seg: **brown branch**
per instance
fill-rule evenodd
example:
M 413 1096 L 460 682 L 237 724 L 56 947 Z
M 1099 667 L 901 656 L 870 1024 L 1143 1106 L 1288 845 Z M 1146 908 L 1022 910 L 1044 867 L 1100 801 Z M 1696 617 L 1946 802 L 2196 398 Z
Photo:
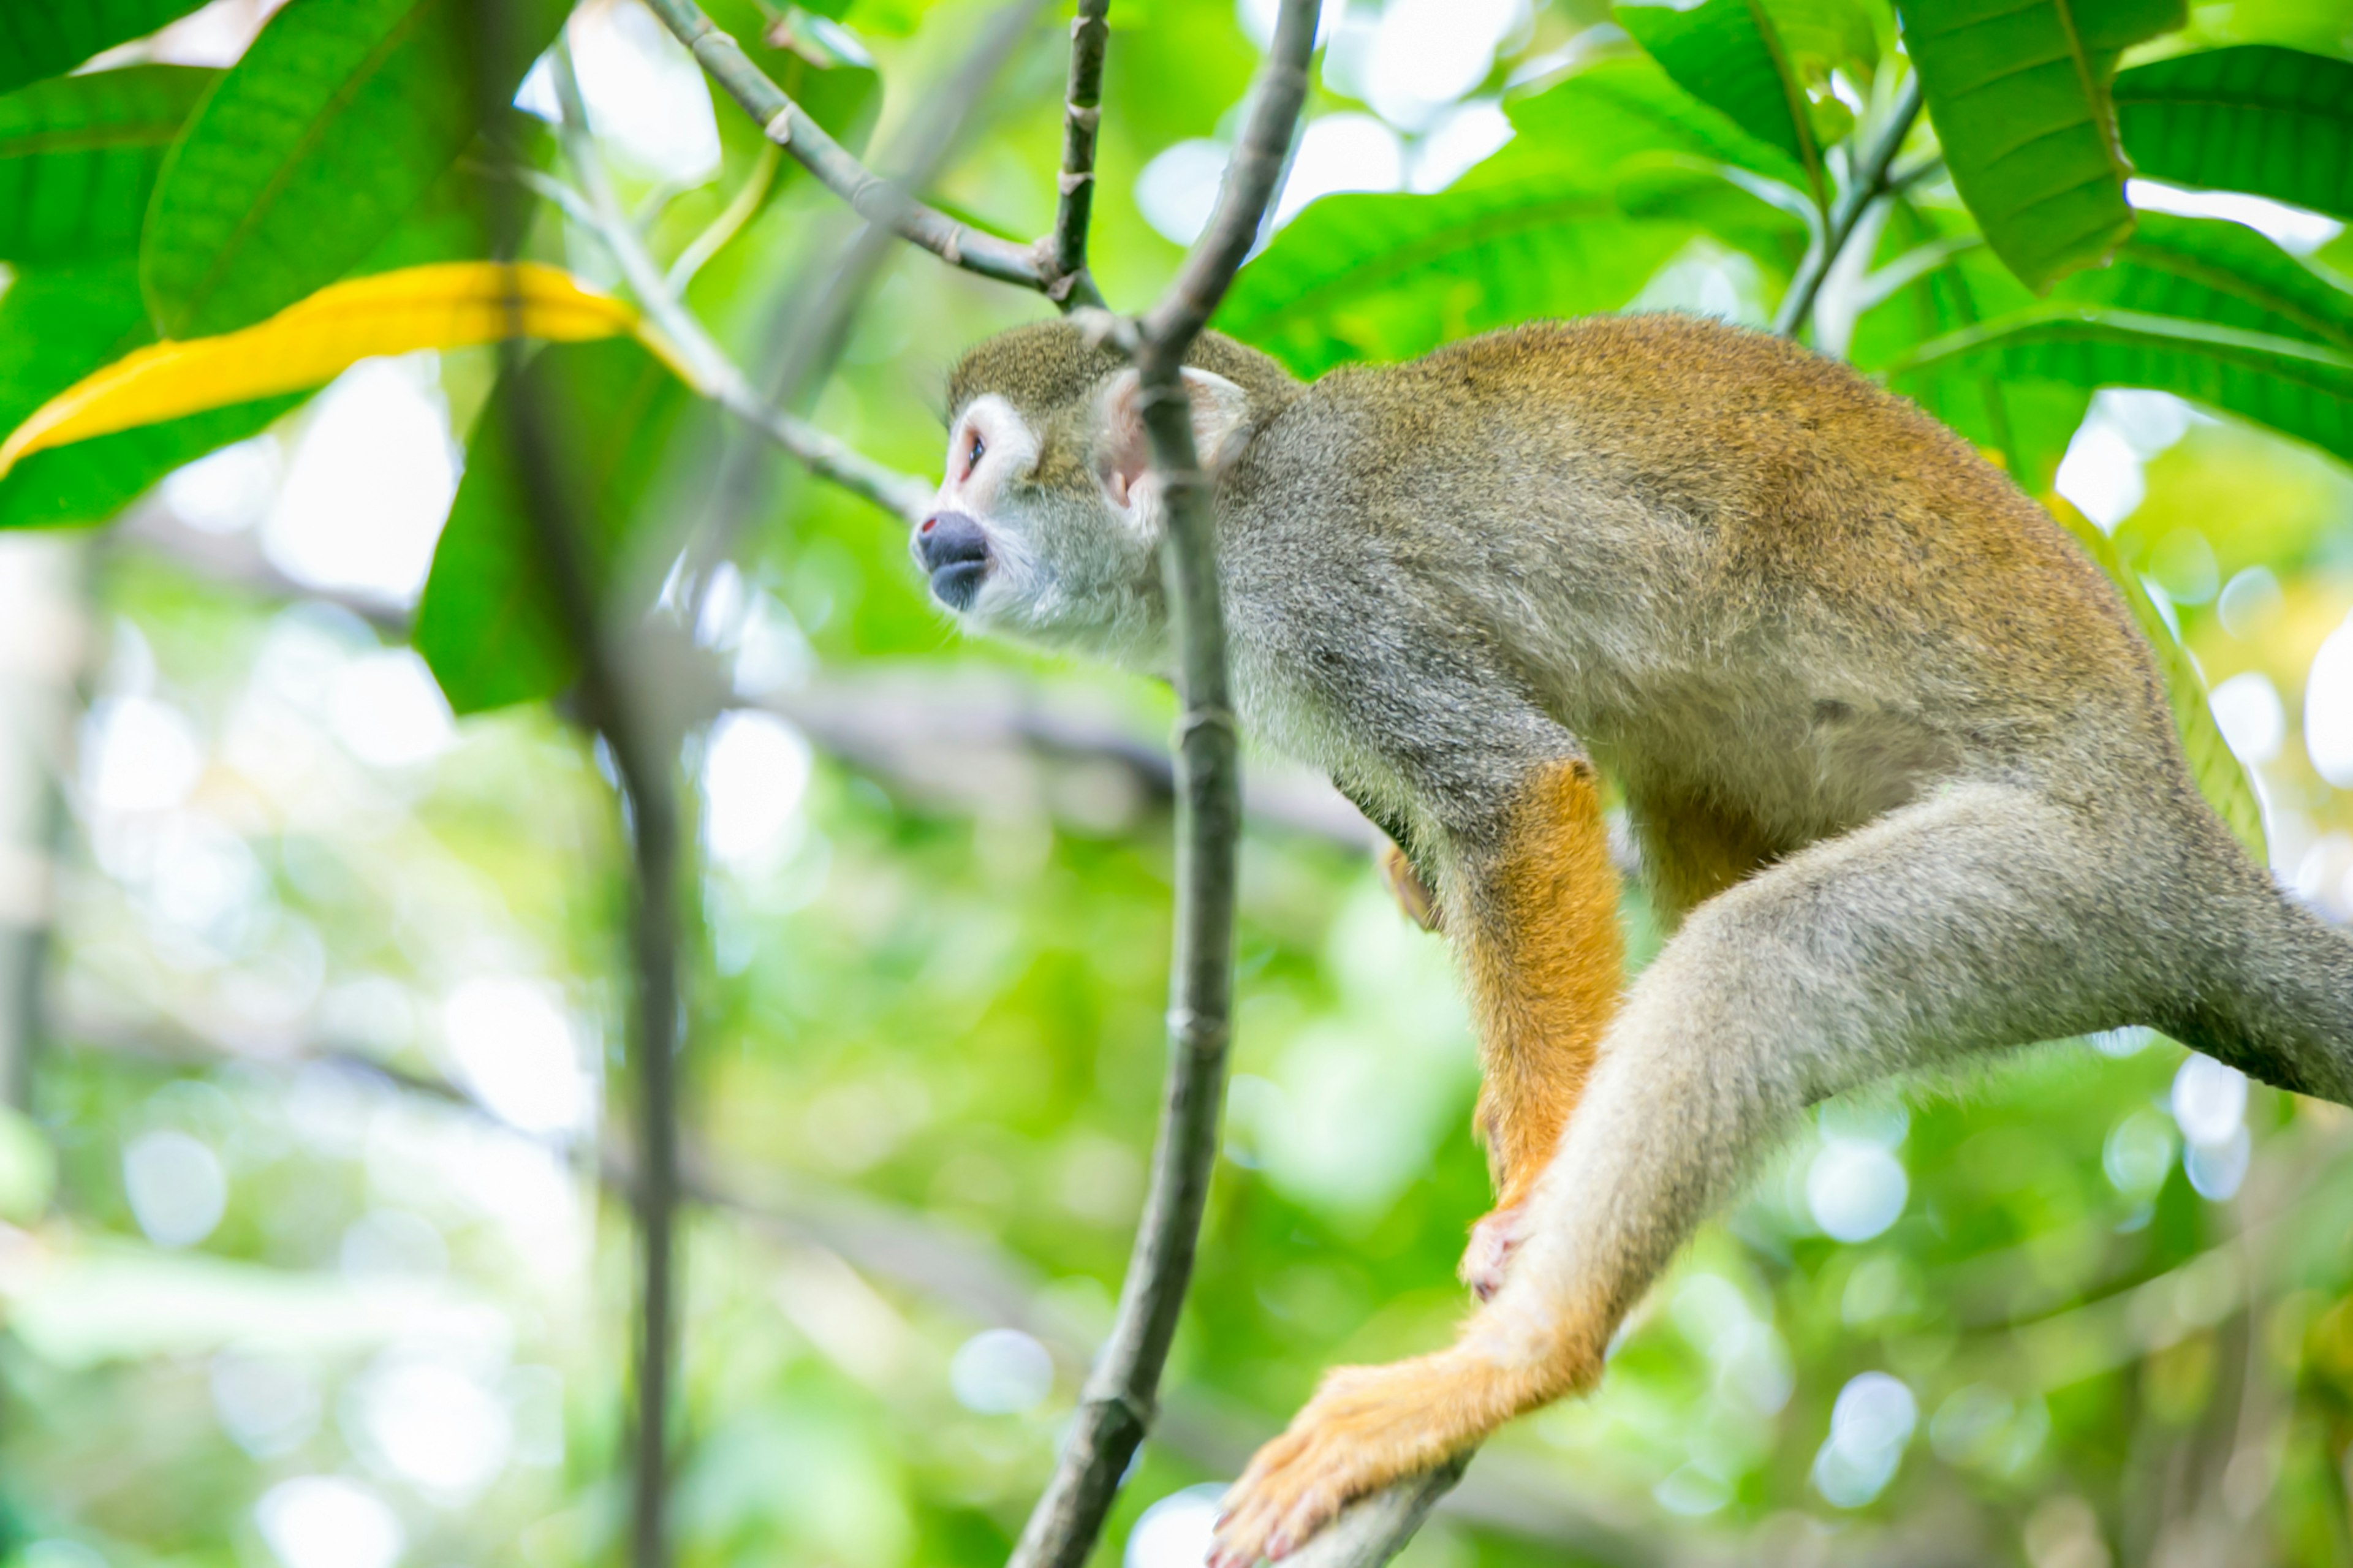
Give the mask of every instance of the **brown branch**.
M 1854 170 L 1828 212 L 1823 234 L 1810 247 L 1776 313 L 1771 330 L 1778 336 L 1794 337 L 1811 314 L 1820 291 L 1871 203 L 1892 188 L 1890 169 L 1922 108 L 1922 84 L 1916 70 L 1908 76 L 1869 143 L 1856 145 Z
M 865 167 L 754 64 L 732 37 L 718 29 L 692 0 L 648 0 L 649 5 L 708 72 L 763 129 L 765 133 L 859 214 L 954 265 L 978 275 L 1047 294 L 1055 281 L 1037 249 L 978 231 L 919 201 Z M 1061 302 L 1067 307 L 1102 302 L 1089 288 L 1085 298 L 1074 288 Z
M 1229 1033 L 1237 843 L 1240 822 L 1238 752 L 1215 552 L 1216 502 L 1193 446 L 1189 398 L 1178 381 L 1183 359 L 1255 238 L 1298 122 L 1318 16 L 1317 0 L 1283 0 L 1274 38 L 1253 86 L 1251 106 L 1210 223 L 1162 302 L 1140 326 L 1134 354 L 1153 468 L 1161 475 L 1169 525 L 1163 557 L 1178 646 L 1176 931 L 1171 973 L 1170 1061 L 1148 1194 L 1110 1340 L 1082 1397 L 1074 1429 L 1014 1552 L 1013 1568 L 1077 1568 L 1091 1553 L 1121 1480 L 1151 1421 L 1159 1379 L 1189 1280 L 1215 1150 Z
M 506 301 L 507 331 L 499 346 L 500 379 L 510 448 L 529 527 L 565 635 L 580 658 L 580 708 L 609 745 L 617 769 L 630 855 L 627 943 L 633 982 L 628 1044 L 638 1079 L 639 1179 L 635 1207 L 639 1260 L 630 1462 L 630 1560 L 635 1568 L 667 1568 L 670 1468 L 669 1419 L 676 1347 L 673 1231 L 678 1202 L 677 1056 L 680 1045 L 681 815 L 675 772 L 677 748 L 658 695 L 632 684 L 632 673 L 655 662 L 636 657 L 637 626 L 607 616 L 592 574 L 593 555 L 569 491 L 567 460 L 535 366 L 525 363 L 522 300 L 518 289 Z M 477 85 L 486 122 L 503 108 L 500 73 L 486 67 L 514 53 L 516 6 L 511 3 L 479 7 Z M 494 180 L 485 186 L 492 255 L 512 255 L 526 220 L 516 188 Z
M 1058 203 L 1053 229 L 1039 247 L 1052 273 L 1045 292 L 1055 301 L 1102 303 L 1087 268 L 1088 231 L 1096 182 L 1095 157 L 1099 129 L 1102 78 L 1108 37 L 1108 0 L 1079 0 L 1071 26 L 1071 44 L 1065 98 L 1063 152 L 1058 181 Z

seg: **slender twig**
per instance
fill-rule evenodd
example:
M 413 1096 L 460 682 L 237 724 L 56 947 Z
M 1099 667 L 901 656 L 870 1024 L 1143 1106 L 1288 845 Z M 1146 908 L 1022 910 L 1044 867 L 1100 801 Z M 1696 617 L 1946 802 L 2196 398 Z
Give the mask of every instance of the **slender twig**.
M 1087 268 L 1088 232 L 1096 182 L 1095 157 L 1100 119 L 1101 85 L 1108 36 L 1107 15 L 1110 0 L 1079 0 L 1071 26 L 1071 44 L 1065 98 L 1063 152 L 1058 181 L 1058 203 L 1053 229 L 1039 247 L 1052 273 L 1045 292 L 1059 303 L 1078 293 L 1095 294 Z
M 592 572 L 592 553 L 568 494 L 564 454 L 542 380 L 524 363 L 522 300 L 517 292 L 507 300 L 508 330 L 500 345 L 500 376 L 507 431 L 527 523 L 565 637 L 579 657 L 581 710 L 607 741 L 617 769 L 630 852 L 628 945 L 633 981 L 628 1041 L 637 1076 L 638 1179 L 635 1205 L 639 1258 L 630 1468 L 630 1561 L 634 1568 L 667 1568 L 670 1405 L 676 1349 L 673 1230 L 680 1200 L 677 1111 L 680 1034 L 681 811 L 675 775 L 676 748 L 661 702 L 632 682 L 631 674 L 654 662 L 633 656 L 634 625 L 607 618 Z M 502 74 L 490 64 L 514 57 L 518 29 L 512 2 L 477 10 L 480 65 L 475 78 L 487 120 L 502 107 Z M 485 184 L 493 255 L 512 255 L 521 237 L 524 215 L 514 187 L 495 180 Z
M 1870 142 L 1857 147 L 1853 169 L 1831 207 L 1820 237 L 1809 247 L 1777 312 L 1772 330 L 1778 336 L 1795 336 L 1810 317 L 1820 291 L 1869 205 L 1891 188 L 1890 167 L 1922 109 L 1922 90 L 1917 72 L 1908 74 Z
M 587 226 L 611 253 L 640 306 L 676 352 L 681 366 L 691 375 L 697 391 L 729 410 L 819 475 L 909 521 L 919 518 L 930 504 L 932 488 L 862 457 L 845 444 L 764 399 L 672 289 L 620 207 L 594 139 L 567 49 L 557 47 L 553 73 L 563 119 L 558 132 L 582 189 L 575 199 L 563 202 L 568 213 Z
M 1149 1190 L 1112 1334 L 1081 1399 L 1074 1428 L 1011 1558 L 1013 1568 L 1076 1568 L 1089 1557 L 1130 1460 L 1151 1422 L 1159 1380 L 1190 1277 L 1214 1155 L 1230 1026 L 1236 855 L 1240 821 L 1238 756 L 1216 557 L 1214 496 L 1194 447 L 1189 398 L 1178 377 L 1185 356 L 1247 253 L 1271 196 L 1303 106 L 1318 0 L 1283 0 L 1274 37 L 1253 86 L 1251 105 L 1210 222 L 1162 301 L 1135 330 L 1140 405 L 1169 521 L 1163 561 L 1177 640 L 1177 884 L 1167 1079 Z
M 763 129 L 765 133 L 858 213 L 951 264 L 982 276 L 1045 293 L 1054 281 L 1035 248 L 980 232 L 923 204 L 866 168 L 750 60 L 734 38 L 717 28 L 692 0 L 648 0 L 649 5 L 708 72 Z M 1097 297 L 1079 298 L 1075 289 L 1067 303 L 1101 304 Z
M 756 387 L 768 408 L 804 412 L 849 342 L 850 325 L 899 244 L 892 229 L 860 221 L 844 243 L 828 237 L 810 248 L 810 258 L 782 282 Z M 922 187 L 965 140 L 965 126 L 1033 23 L 1043 0 L 1014 0 L 995 12 L 944 80 L 920 83 L 917 112 L 910 115 L 879 158 L 904 185 Z M 683 551 L 686 618 L 692 622 L 722 564 L 735 556 L 744 530 L 775 491 L 745 443 L 732 443 L 723 451 L 706 504 L 686 519 L 685 537 L 665 540 L 659 553 L 665 563 Z M 912 525 L 928 505 L 929 489 L 911 480 L 902 514 Z

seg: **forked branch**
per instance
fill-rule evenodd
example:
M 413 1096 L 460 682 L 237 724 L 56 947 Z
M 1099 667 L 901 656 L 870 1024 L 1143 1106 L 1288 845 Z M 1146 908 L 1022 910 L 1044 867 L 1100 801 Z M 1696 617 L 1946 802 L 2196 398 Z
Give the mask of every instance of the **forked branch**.
M 718 28 L 693 0 L 646 0 L 651 9 L 768 137 L 862 216 L 965 270 L 1049 295 L 1065 307 L 1103 304 L 1091 283 L 1082 279 L 1053 293 L 1064 278 L 1054 270 L 1048 247 L 1019 244 L 981 232 L 924 204 L 864 166 L 751 60 L 733 37 Z
M 1776 314 L 1772 329 L 1777 335 L 1793 338 L 1806 324 L 1824 284 L 1871 204 L 1891 188 L 1891 168 L 1922 108 L 1921 79 L 1915 71 L 1905 78 L 1884 118 L 1868 142 L 1856 144 L 1852 173 L 1829 210 L 1822 236 L 1808 249 Z
M 1283 0 L 1273 40 L 1253 86 L 1250 109 L 1210 222 L 1162 301 L 1142 322 L 1113 323 L 1112 336 L 1130 350 L 1142 382 L 1139 402 L 1169 517 L 1163 562 L 1178 644 L 1177 885 L 1167 1078 L 1148 1194 L 1111 1337 L 1083 1392 L 1072 1434 L 1013 1554 L 1012 1568 L 1077 1568 L 1090 1554 L 1121 1480 L 1152 1419 L 1161 1373 L 1189 1281 L 1218 1137 L 1231 1013 L 1236 851 L 1240 824 L 1237 738 L 1216 559 L 1214 496 L 1194 447 L 1189 401 L 1178 380 L 1185 356 L 1246 255 L 1265 216 L 1303 106 L 1318 12 L 1317 0 Z

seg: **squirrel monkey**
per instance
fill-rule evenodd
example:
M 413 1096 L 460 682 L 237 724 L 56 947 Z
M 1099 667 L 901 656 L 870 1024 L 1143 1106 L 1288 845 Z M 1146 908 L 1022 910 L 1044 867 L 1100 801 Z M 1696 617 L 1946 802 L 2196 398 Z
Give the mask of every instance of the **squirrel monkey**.
M 1262 354 L 1208 334 L 1184 370 L 1201 458 L 1218 490 L 1219 563 L 1239 707 L 1257 734 L 1325 771 L 1411 857 L 1470 990 L 1485 1077 L 1477 1113 L 1498 1195 L 1473 1232 L 1462 1273 L 1483 1300 L 1449 1349 L 1390 1366 L 1339 1369 L 1229 1493 L 1211 1568 L 1238 1568 L 1294 1549 L 1352 1497 L 1445 1459 L 1514 1415 L 1596 1382 L 1611 1332 L 1696 1224 L 1808 1103 L 1903 1068 L 2128 1024 L 2150 1025 L 2272 1085 L 2353 1100 L 2353 946 L 2282 893 L 2207 807 L 2187 771 L 2150 654 L 2104 576 L 2045 513 L 1959 437 L 1842 365 L 1777 339 L 1700 319 L 1649 314 L 1531 325 L 1451 345 L 1409 364 L 1343 367 L 1303 385 Z M 1068 322 L 1018 328 L 973 349 L 953 374 L 946 478 L 912 543 L 934 595 L 966 625 L 1165 674 L 1174 664 L 1156 549 L 1165 516 L 1138 418 L 1135 374 Z M 1649 890 L 1677 932 L 1628 988 L 1597 774 L 1620 787 Z

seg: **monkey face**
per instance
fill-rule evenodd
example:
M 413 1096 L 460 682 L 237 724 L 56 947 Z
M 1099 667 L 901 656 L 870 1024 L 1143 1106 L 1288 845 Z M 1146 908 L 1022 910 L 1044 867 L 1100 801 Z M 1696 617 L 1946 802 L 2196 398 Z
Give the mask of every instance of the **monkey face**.
M 971 398 L 952 423 L 944 478 L 933 510 L 913 529 L 910 548 L 934 599 L 969 627 L 1129 661 L 1142 657 L 1159 636 L 1161 595 L 1155 549 L 1158 533 L 1157 513 L 1146 506 L 1116 503 L 1103 478 L 1105 440 L 1101 396 L 1082 399 L 1078 405 L 1028 416 L 1003 395 L 990 391 Z

